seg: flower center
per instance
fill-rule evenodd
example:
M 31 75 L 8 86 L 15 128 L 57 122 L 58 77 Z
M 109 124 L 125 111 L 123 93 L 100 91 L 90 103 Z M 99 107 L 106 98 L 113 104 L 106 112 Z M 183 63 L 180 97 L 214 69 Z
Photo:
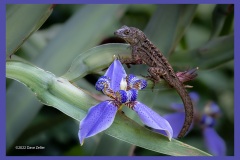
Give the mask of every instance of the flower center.
M 98 80 L 95 86 L 96 90 L 101 91 L 106 95 L 109 97 L 122 104 L 136 101 L 137 99 L 138 94 L 138 90 L 144 89 L 147 85 L 147 84 L 146 80 L 140 79 L 138 79 L 135 75 L 131 74 L 124 78 L 122 79 L 119 87 L 121 89 L 115 92 L 113 91 L 115 90 L 111 89 L 110 84 L 112 83 L 110 78 L 106 76 L 101 76 Z

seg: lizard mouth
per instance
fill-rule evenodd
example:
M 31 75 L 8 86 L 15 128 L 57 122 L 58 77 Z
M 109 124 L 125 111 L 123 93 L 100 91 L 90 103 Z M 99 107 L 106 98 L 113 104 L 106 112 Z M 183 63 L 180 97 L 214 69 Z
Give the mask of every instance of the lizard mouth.
M 127 37 L 125 36 L 121 33 L 121 32 L 117 30 L 117 31 L 114 32 L 114 35 L 120 38 L 126 39 L 125 38 Z
M 122 38 L 121 33 L 120 35 L 118 31 L 115 31 L 114 34 L 115 36 L 120 37 Z
M 119 38 L 126 40 L 127 38 L 127 37 L 120 34 L 114 32 L 114 35 Z

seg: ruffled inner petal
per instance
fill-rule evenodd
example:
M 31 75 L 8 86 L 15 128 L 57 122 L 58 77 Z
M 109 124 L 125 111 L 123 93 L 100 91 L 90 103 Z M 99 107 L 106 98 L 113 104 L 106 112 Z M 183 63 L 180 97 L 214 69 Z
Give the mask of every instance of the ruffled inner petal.
M 133 110 L 137 113 L 140 118 L 142 122 L 143 123 L 148 126 L 158 131 L 158 130 L 162 130 L 165 131 L 170 141 L 173 135 L 173 131 L 172 128 L 167 120 L 162 117 L 151 109 L 145 105 L 137 101 L 133 108 Z
M 117 107 L 113 105 L 111 101 L 106 101 L 102 102 L 97 105 L 90 108 L 87 115 L 80 123 L 80 127 L 78 135 L 80 140 L 80 143 L 83 144 L 84 139 L 95 135 L 98 133 L 103 131 L 110 127 L 113 122 L 115 116 L 117 111 Z
M 210 153 L 216 156 L 225 156 L 226 154 L 226 145 L 224 141 L 217 133 L 214 129 L 210 127 L 206 127 L 203 131 L 204 139 L 205 139 L 205 143 Z
M 110 65 L 108 69 L 104 75 L 110 77 L 111 81 L 110 86 L 112 90 L 116 91 L 120 89 L 120 84 L 122 79 L 126 77 L 127 75 L 120 61 L 118 60 L 114 60 L 114 62 Z

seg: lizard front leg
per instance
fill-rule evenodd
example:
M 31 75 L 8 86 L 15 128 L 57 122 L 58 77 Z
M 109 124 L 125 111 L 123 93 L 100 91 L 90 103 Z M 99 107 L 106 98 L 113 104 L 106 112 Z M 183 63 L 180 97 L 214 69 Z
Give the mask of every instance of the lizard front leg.
M 123 58 L 119 57 L 119 59 L 122 64 L 126 64 L 129 69 L 130 67 L 130 65 L 144 64 L 143 60 L 141 58 L 138 54 L 138 52 L 137 54 L 138 50 L 137 47 L 132 47 L 132 53 L 131 58 Z

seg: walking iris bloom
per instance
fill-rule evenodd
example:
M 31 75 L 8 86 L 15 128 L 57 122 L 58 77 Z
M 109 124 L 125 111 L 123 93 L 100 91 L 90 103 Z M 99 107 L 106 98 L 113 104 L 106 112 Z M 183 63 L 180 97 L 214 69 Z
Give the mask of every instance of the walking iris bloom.
M 201 127 L 204 140 L 205 144 L 207 148 L 210 153 L 216 156 L 224 156 L 226 153 L 226 146 L 224 141 L 217 133 L 214 128 L 216 124 L 216 119 L 221 113 L 221 112 L 217 104 L 213 102 L 209 102 L 204 108 L 204 109 L 203 113 L 199 113 L 196 109 L 196 107 L 195 108 L 194 121 L 194 125 L 192 123 L 192 125 L 189 131 L 194 127 L 192 126 L 200 126 Z M 171 125 L 173 129 L 173 137 L 176 138 L 180 131 L 185 118 L 184 109 L 183 105 L 178 103 L 173 103 L 171 107 L 177 112 L 170 114 L 165 115 L 163 116 Z M 190 94 L 191 100 L 192 98 L 193 105 L 196 106 L 198 101 L 199 99 L 199 95 L 195 92 L 191 92 Z
M 150 108 L 140 102 L 136 101 L 138 94 L 138 90 L 144 89 L 147 85 L 147 82 L 143 79 L 139 79 L 135 76 L 131 74 L 127 75 L 124 69 L 119 60 L 115 60 L 110 66 L 104 75 L 99 78 L 95 86 L 96 90 L 101 91 L 106 95 L 112 99 L 102 102 L 90 108 L 85 118 L 82 119 L 80 123 L 80 127 L 78 135 L 80 140 L 81 145 L 83 145 L 84 139 L 95 135 L 105 130 L 110 127 L 114 120 L 114 118 L 118 110 L 124 105 L 130 108 L 135 111 L 138 115 L 141 121 L 146 125 L 158 131 L 164 130 L 170 141 L 173 134 L 173 130 L 167 120 L 160 116 Z

